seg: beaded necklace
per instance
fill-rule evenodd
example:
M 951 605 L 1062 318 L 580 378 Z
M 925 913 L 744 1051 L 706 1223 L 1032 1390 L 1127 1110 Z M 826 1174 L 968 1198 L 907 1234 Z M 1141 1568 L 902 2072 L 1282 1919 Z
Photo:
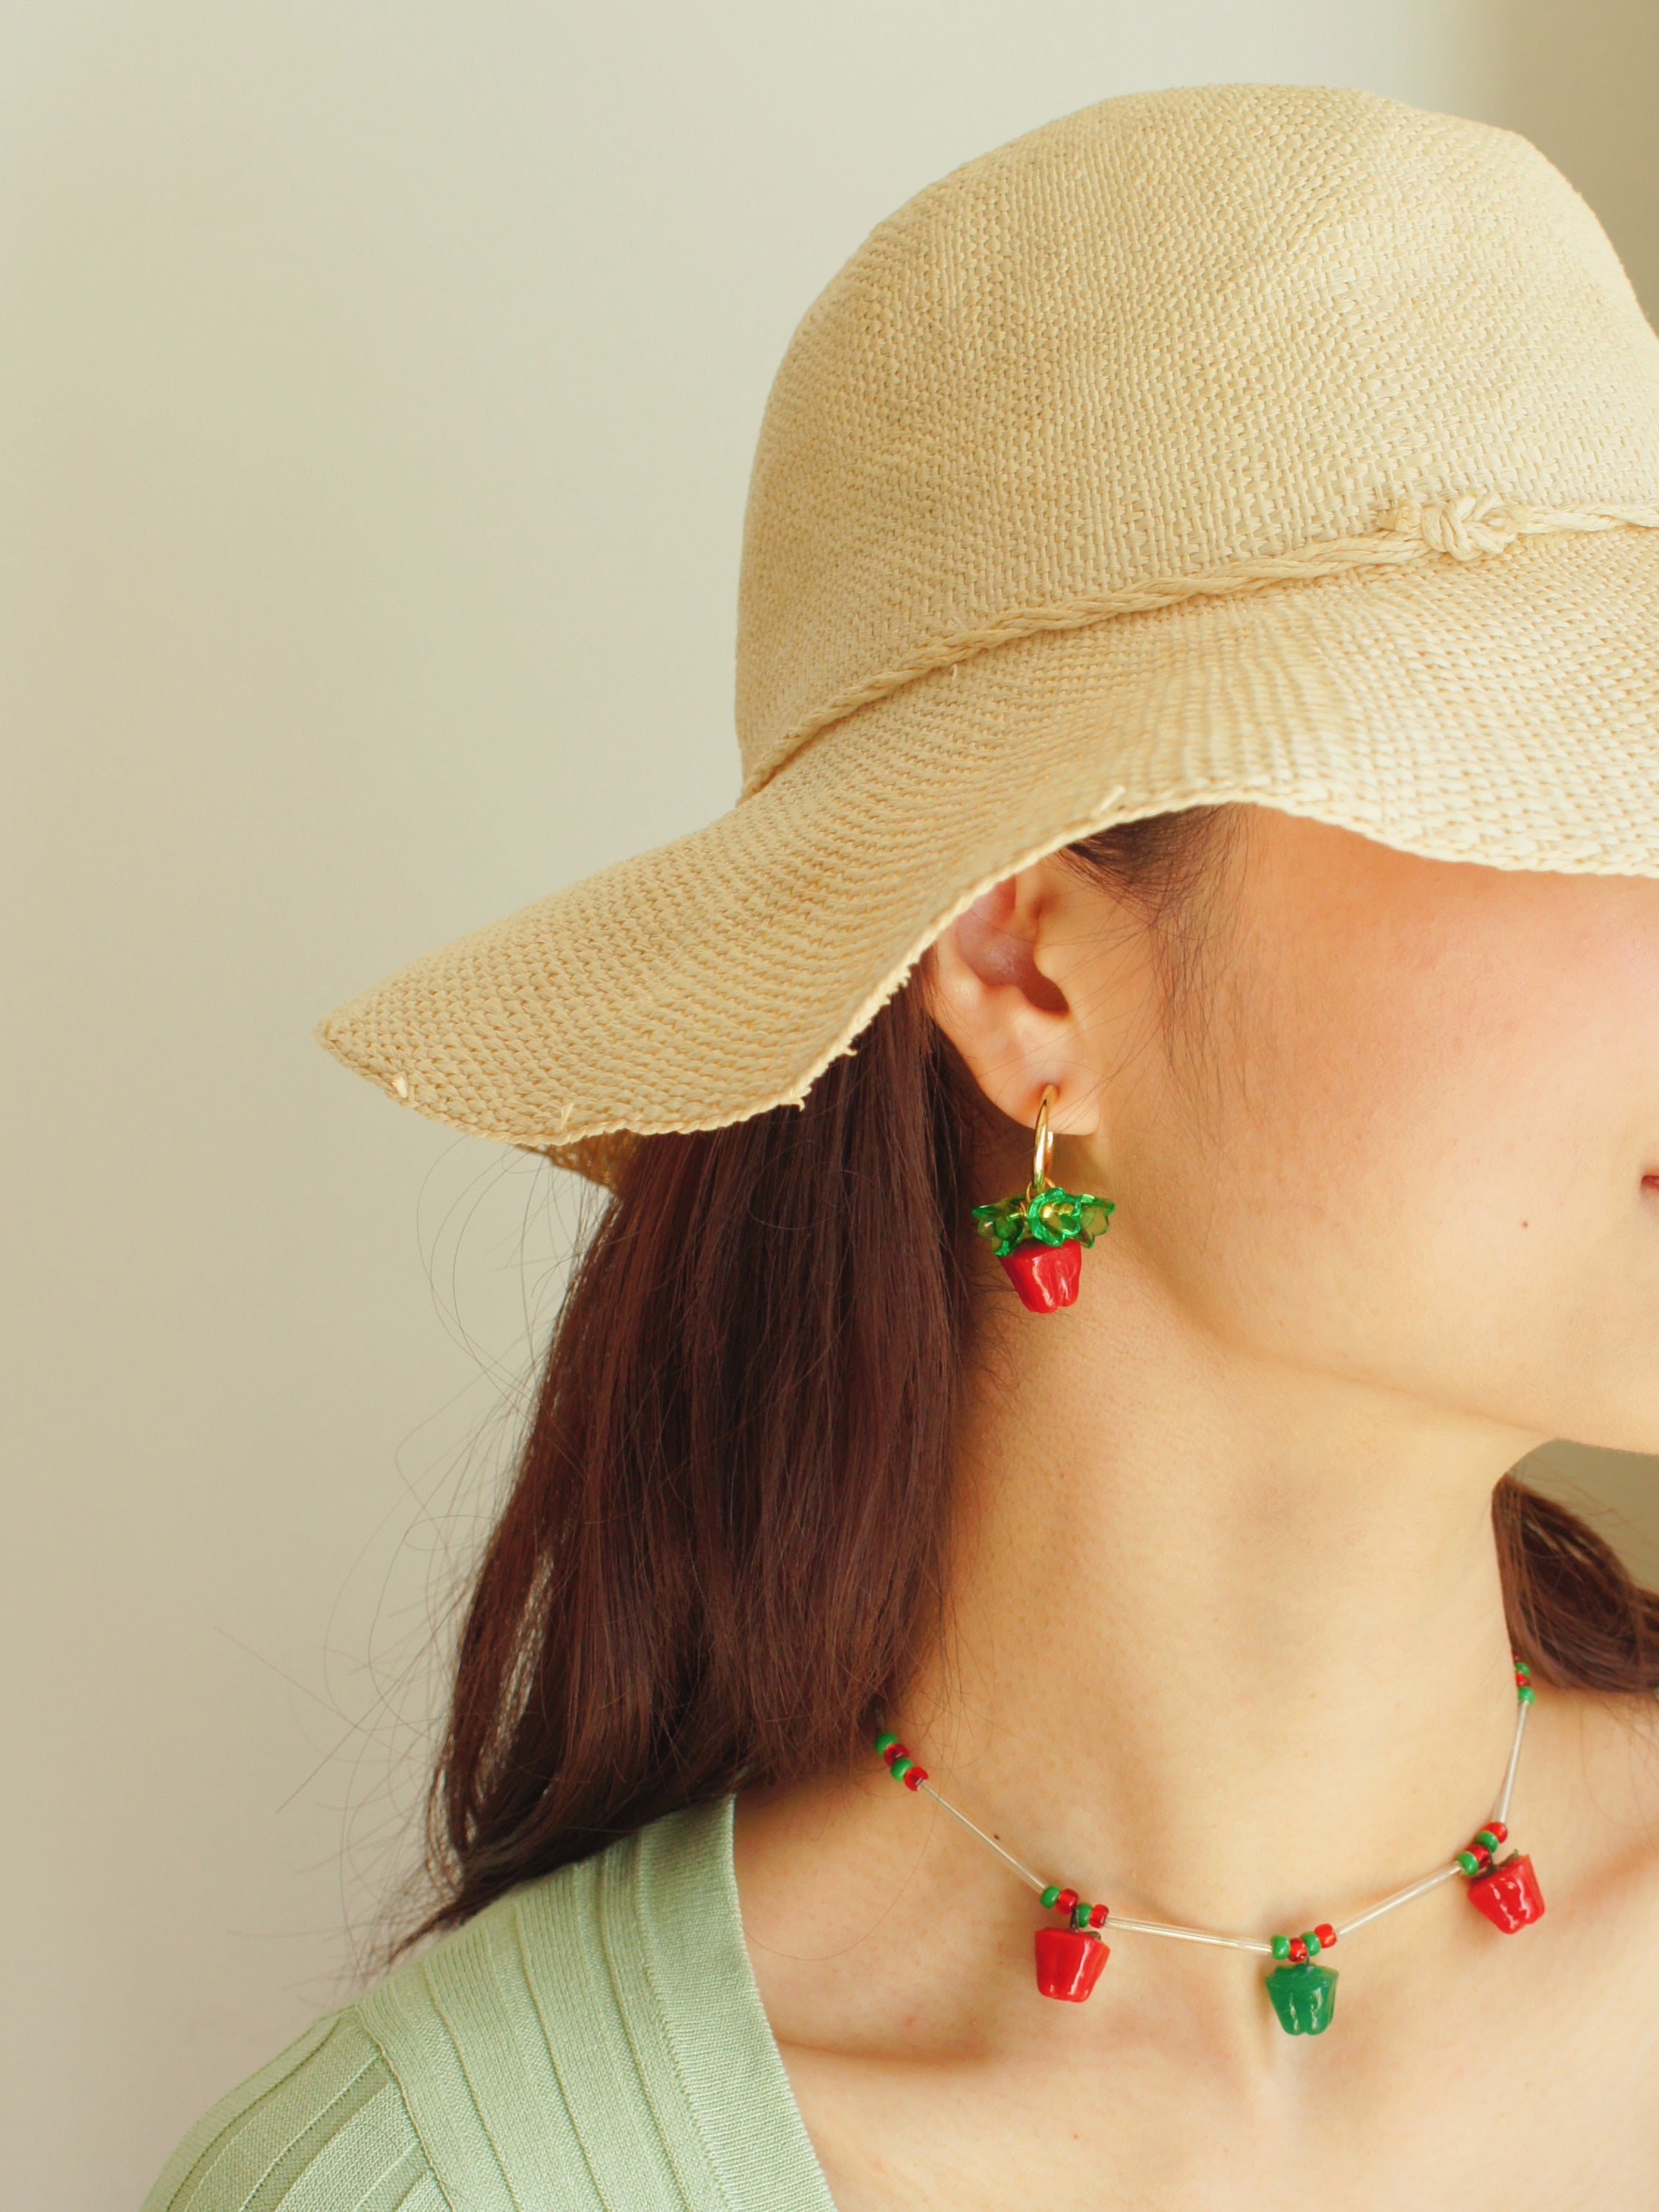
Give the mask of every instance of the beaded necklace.
M 914 1793 L 925 1794 L 980 1841 L 1039 1898 L 1043 1909 L 1060 1915 L 1060 1924 L 1038 1928 L 1035 1936 L 1036 1982 L 1042 1995 L 1078 2003 L 1088 1999 L 1110 1954 L 1102 1933 L 1109 1917 L 1114 1929 L 1270 1956 L 1276 1963 L 1263 1982 L 1280 2026 L 1291 2034 L 1322 2034 L 1334 2017 L 1337 1973 L 1312 1962 L 1347 1936 L 1460 1875 L 1467 1879 L 1470 1899 L 1493 1926 L 1510 1934 L 1541 1918 L 1546 1906 L 1529 1856 L 1513 1851 L 1501 1862 L 1495 1855 L 1508 1838 L 1507 1819 L 1528 1715 L 1534 1697 L 1528 1667 L 1517 1656 L 1513 1660 L 1517 1705 L 1516 1728 L 1503 1787 L 1492 1818 L 1452 1859 L 1339 1925 L 1324 1921 L 1297 1936 L 1277 1934 L 1267 1939 L 1110 1915 L 1108 1905 L 1085 1901 L 1076 1888 L 1044 1880 L 1009 1852 L 933 1785 L 927 1772 L 894 1735 L 884 1731 L 874 1741 L 890 1773 Z

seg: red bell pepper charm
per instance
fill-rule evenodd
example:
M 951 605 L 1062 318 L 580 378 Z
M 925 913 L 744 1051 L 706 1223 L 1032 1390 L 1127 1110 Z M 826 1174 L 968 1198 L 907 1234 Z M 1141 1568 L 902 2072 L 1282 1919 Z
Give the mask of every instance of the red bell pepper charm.
M 1073 2002 L 1085 2002 L 1092 1991 L 1109 1956 L 1109 1948 L 1093 1930 L 1046 1927 L 1036 1929 L 1034 1939 L 1037 1985 L 1042 1996 Z
M 1495 1927 L 1509 1934 L 1536 1922 L 1545 1914 L 1545 1902 L 1529 1856 L 1514 1853 L 1469 1882 L 1468 1895 L 1477 1908 Z
M 1036 1312 L 1052 1312 L 1075 1303 L 1080 1282 L 1081 1246 L 1076 1240 L 1056 1245 L 1024 1242 L 1001 1256 L 1001 1263 L 1027 1310 Z

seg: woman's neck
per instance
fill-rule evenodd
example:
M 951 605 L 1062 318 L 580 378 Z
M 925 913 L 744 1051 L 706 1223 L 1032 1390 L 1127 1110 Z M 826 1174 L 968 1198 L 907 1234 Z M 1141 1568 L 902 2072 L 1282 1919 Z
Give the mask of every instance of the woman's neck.
M 961 1432 L 959 1526 L 946 1640 L 908 1698 L 902 1722 L 940 1785 L 1030 1863 L 1097 1888 L 1118 1908 L 1232 1931 L 1265 1933 L 1342 1914 L 1432 1866 L 1486 1817 L 1502 1779 L 1515 1714 L 1491 1513 L 1493 1481 L 1538 1438 L 1403 1400 L 1364 1382 L 1278 1367 L 1203 1334 L 1130 1272 L 1086 1284 L 1079 1306 L 1053 1322 L 998 1303 L 970 1368 Z
M 890 1720 L 951 1801 L 1027 1866 L 1127 1916 L 1261 1937 L 1345 1920 L 1448 1861 L 1495 1809 L 1516 1713 L 1490 1510 L 1492 1483 L 1538 1439 L 1376 1389 L 1243 1354 L 1146 1289 L 1122 1248 L 1090 1258 L 1078 1307 L 1047 1320 L 994 1298 L 966 1366 L 958 1450 L 959 1517 L 942 1641 Z M 1120 1932 L 1102 1989 L 1085 2008 L 1042 2002 L 1032 1983 L 1036 1900 L 939 1808 L 892 1785 L 873 1756 L 795 1786 L 744 1793 L 734 1857 L 749 1958 L 799 2104 L 841 2203 L 951 2203 L 1270 2200 L 1287 2173 L 1351 2177 L 1408 2136 L 1433 2172 L 1463 2145 L 1466 2095 L 1486 2113 L 1487 2160 L 1528 2120 L 1512 2075 L 1471 2076 L 1468 2054 L 1504 2048 L 1497 2015 L 1535 2038 L 1570 2008 L 1591 1940 L 1604 1955 L 1647 1956 L 1658 1911 L 1650 1865 L 1659 1790 L 1617 1715 L 1553 1692 L 1534 1709 L 1512 1814 L 1517 1843 L 1536 1855 L 1558 1936 L 1502 1942 L 1451 1884 L 1366 1929 L 1330 1958 L 1344 1992 L 1329 2047 L 1283 2035 L 1262 1985 L 1268 1960 Z M 1634 1968 L 1583 2002 L 1565 2047 L 1595 2050 L 1585 2090 L 1622 2061 L 1648 2014 Z

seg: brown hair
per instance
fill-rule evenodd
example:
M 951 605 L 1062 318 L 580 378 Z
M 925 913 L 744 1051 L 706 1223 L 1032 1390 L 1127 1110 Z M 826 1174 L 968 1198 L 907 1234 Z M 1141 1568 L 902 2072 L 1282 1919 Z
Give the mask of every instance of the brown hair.
M 419 1934 L 463 1921 L 510 1887 L 584 1856 L 662 1814 L 755 1783 L 802 1779 L 847 1757 L 941 1624 L 951 1499 L 950 1445 L 969 1316 L 969 1170 L 982 1103 L 914 986 L 900 992 L 795 1108 L 779 1109 L 719 1130 L 635 1140 L 567 1289 L 514 1487 L 489 1542 L 466 1610 L 428 1830 L 440 1901 Z M 1659 1684 L 1659 1597 L 1638 1588 L 1607 1544 L 1571 1513 L 1505 1477 L 1493 1497 L 1495 1529 L 1511 1636 L 1543 1683 L 1631 1692 Z M 1214 864 L 1239 811 L 1225 807 L 1151 817 L 1070 848 L 1076 862 L 1135 902 L 1155 926 L 1168 997 L 1189 997 L 1206 941 Z

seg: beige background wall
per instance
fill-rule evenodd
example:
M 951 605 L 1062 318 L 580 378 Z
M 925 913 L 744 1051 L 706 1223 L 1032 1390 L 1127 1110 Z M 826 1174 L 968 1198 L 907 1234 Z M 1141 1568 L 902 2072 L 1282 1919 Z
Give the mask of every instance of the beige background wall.
M 477 1534 L 573 1216 L 574 1190 L 393 1111 L 309 1042 L 321 1012 L 403 958 L 626 852 L 693 828 L 735 794 L 729 699 L 736 560 L 749 458 L 768 381 L 796 319 L 869 226 L 929 179 L 1046 118 L 1122 89 L 1215 78 L 1344 81 L 1527 127 L 1599 204 L 1651 301 L 1659 300 L 1659 198 L 1649 150 L 1659 49 L 1647 0 L 1396 0 L 1394 5 L 939 0 L 498 5 L 13 0 L 0 15 L 0 481 L 3 481 L 3 1200 L 4 1646 L 0 2199 L 39 2212 L 134 2204 L 184 2126 L 340 1991 L 410 1851 L 430 1688 L 431 1624 Z M 1593 1462 L 1588 1473 L 1634 1517 L 1650 1513 L 1647 1462 Z

